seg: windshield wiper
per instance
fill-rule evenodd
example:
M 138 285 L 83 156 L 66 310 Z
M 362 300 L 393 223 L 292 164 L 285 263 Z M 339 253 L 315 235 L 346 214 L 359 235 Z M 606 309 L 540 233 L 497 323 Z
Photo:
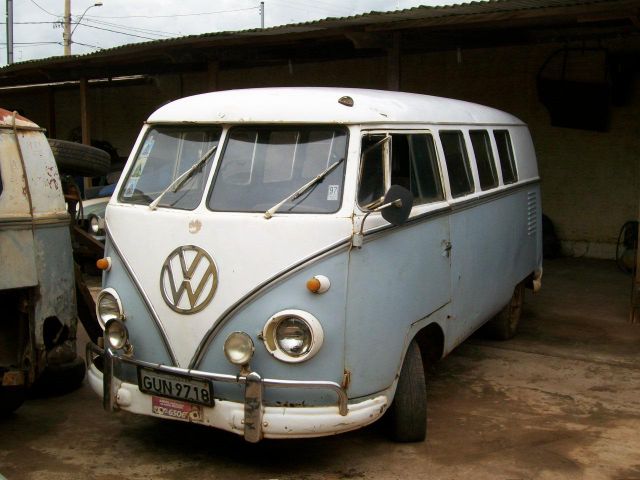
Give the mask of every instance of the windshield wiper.
M 216 144 L 210 149 L 196 162 L 187 170 L 167 186 L 158 196 L 154 201 L 149 204 L 149 208 L 152 210 L 156 210 L 159 203 L 165 194 L 171 191 L 174 193 L 190 178 L 195 171 L 202 167 L 216 150 L 218 145 Z
M 322 180 L 340 164 L 345 159 L 343 157 L 328 167 L 320 173 L 310 181 L 301 187 L 281 201 L 269 209 L 263 214 L 266 219 L 270 219 L 277 211 L 280 207 L 289 201 L 294 200 L 298 198 L 310 188 L 318 183 Z

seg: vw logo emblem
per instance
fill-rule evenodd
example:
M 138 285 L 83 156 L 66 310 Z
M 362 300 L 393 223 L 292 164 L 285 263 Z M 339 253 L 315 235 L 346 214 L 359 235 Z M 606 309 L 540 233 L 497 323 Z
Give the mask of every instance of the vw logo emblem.
M 217 287 L 218 281 L 217 269 L 214 261 L 204 250 L 196 246 L 189 245 L 179 247 L 172 251 L 165 261 L 161 271 L 160 284 L 160 289 L 164 300 L 169 307 L 176 312 L 183 314 L 192 314 L 200 311 L 206 307 L 213 297 Z

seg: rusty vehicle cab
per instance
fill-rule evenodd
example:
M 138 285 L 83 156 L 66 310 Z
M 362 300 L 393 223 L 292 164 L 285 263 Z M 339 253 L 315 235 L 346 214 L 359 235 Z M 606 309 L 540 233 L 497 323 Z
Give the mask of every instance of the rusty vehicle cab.
M 70 221 L 55 160 L 43 131 L 38 125 L 15 113 L 0 108 L 0 311 L 0 381 L 0 415 L 13 411 L 23 402 L 27 388 L 40 379 L 47 378 L 47 382 L 62 387 L 79 384 L 85 375 L 84 363 L 77 357 L 75 348 L 77 317 L 73 261 L 69 225 Z

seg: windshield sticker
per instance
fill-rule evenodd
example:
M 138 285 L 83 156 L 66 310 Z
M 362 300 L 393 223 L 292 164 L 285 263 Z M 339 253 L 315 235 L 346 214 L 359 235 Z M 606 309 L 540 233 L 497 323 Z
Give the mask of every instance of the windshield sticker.
M 128 198 L 132 197 L 137 185 L 138 181 L 140 177 L 133 177 L 128 180 L 123 195 L 123 197 Z
M 147 156 L 141 156 L 137 160 L 130 177 L 127 182 L 123 195 L 126 199 L 132 197 L 135 191 L 137 184 L 141 177 L 148 158 Z M 146 144 L 145 147 L 146 150 Z
M 338 200 L 339 192 L 339 185 L 328 185 L 327 201 L 336 201 Z
M 136 164 L 134 166 L 133 170 L 131 174 L 131 178 L 138 178 L 141 176 L 145 166 L 147 162 L 148 157 L 146 156 L 140 156 L 137 160 Z
M 145 158 L 149 156 L 150 152 L 153 147 L 155 143 L 155 136 L 150 136 L 146 141 L 143 147 L 139 156 L 141 157 L 145 157 Z

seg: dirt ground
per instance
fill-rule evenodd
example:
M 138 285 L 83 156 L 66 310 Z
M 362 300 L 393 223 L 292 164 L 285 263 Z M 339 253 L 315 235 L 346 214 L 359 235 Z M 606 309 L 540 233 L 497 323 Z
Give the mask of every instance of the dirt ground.
M 125 414 L 110 414 L 101 410 L 100 399 L 86 386 L 66 396 L 31 399 L 11 417 L 0 421 L 0 473 L 9 480 L 126 479 L 378 479 L 428 478 L 433 479 L 640 479 L 640 326 L 627 323 L 631 279 L 609 262 L 565 259 L 546 262 L 542 293 L 534 296 L 528 292 L 519 336 L 509 342 L 497 343 L 475 336 L 462 345 L 430 371 L 428 390 L 429 406 L 428 441 L 417 444 L 393 444 L 378 425 L 340 436 L 309 440 L 265 441 L 253 446 L 234 435 L 199 426 Z

